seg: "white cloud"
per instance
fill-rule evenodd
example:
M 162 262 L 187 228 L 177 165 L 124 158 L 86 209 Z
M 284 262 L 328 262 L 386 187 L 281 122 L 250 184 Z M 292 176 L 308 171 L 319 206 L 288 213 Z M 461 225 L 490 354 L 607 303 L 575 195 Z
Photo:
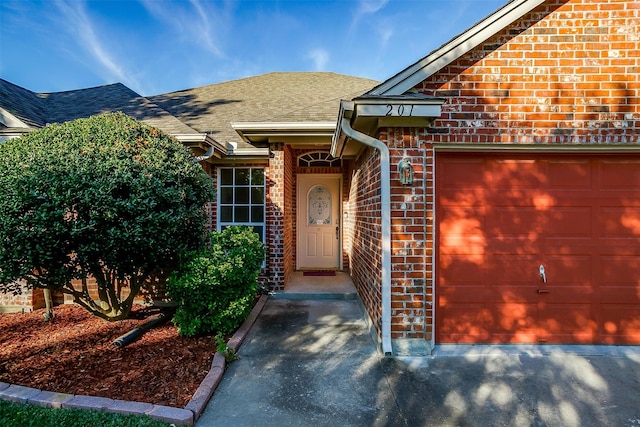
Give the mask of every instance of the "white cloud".
M 359 0 L 356 8 L 354 12 L 350 28 L 353 30 L 357 27 L 359 23 L 362 18 L 368 15 L 372 15 L 376 13 L 385 7 L 389 0 Z
M 198 0 L 189 0 L 189 3 L 179 2 L 169 3 L 156 0 L 140 0 L 148 12 L 154 16 L 174 32 L 176 37 L 185 43 L 193 44 L 218 57 L 224 57 L 224 53 L 221 40 L 232 17 L 231 7 L 217 8 L 215 3 Z
M 324 71 L 329 61 L 330 57 L 329 53 L 326 50 L 319 48 L 310 51 L 305 57 L 313 62 L 315 71 Z
M 121 82 L 137 91 L 140 90 L 139 84 L 121 65 L 103 42 L 107 38 L 98 36 L 95 30 L 96 26 L 87 12 L 84 2 L 68 0 L 56 0 L 55 5 L 61 14 L 59 17 L 63 22 L 63 26 L 66 32 L 71 36 L 71 40 L 75 40 L 100 66 L 98 73 L 102 75 L 108 80 L 113 80 Z

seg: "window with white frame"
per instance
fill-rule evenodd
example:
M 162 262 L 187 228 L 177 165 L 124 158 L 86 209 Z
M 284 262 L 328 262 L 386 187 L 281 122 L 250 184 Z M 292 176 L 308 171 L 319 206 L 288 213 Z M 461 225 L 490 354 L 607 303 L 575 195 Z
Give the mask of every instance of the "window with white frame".
M 218 230 L 230 225 L 244 225 L 252 227 L 255 232 L 259 234 L 261 241 L 265 242 L 265 177 L 263 168 L 220 168 L 218 172 Z

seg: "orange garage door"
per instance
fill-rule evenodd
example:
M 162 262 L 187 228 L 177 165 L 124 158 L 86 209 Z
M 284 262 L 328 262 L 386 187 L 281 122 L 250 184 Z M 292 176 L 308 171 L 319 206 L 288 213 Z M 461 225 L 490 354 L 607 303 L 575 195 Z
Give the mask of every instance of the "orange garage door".
M 571 154 L 530 155 L 465 153 L 439 153 L 436 157 L 437 276 L 436 341 L 440 343 L 563 343 L 640 344 L 640 157 L 635 155 Z

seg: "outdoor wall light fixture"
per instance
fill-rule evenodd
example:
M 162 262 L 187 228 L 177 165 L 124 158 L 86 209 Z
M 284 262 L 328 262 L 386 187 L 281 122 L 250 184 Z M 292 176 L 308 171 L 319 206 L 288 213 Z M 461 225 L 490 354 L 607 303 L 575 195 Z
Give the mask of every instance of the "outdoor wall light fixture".
M 398 170 L 400 182 L 403 185 L 410 185 L 413 183 L 414 175 L 414 171 L 409 158 L 403 158 L 398 164 Z

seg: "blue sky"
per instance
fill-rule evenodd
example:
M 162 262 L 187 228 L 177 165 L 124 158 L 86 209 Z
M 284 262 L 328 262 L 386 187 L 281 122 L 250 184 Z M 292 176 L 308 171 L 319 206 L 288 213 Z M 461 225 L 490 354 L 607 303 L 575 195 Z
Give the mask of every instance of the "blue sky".
M 342 0 L 338 1 L 264 0 L 211 1 L 201 0 L 162 1 L 158 0 L 0 0 L 0 77 L 37 92 L 63 91 L 120 82 L 143 95 L 153 95 L 276 71 L 330 71 L 383 81 L 415 62 L 506 3 L 508 0 Z

